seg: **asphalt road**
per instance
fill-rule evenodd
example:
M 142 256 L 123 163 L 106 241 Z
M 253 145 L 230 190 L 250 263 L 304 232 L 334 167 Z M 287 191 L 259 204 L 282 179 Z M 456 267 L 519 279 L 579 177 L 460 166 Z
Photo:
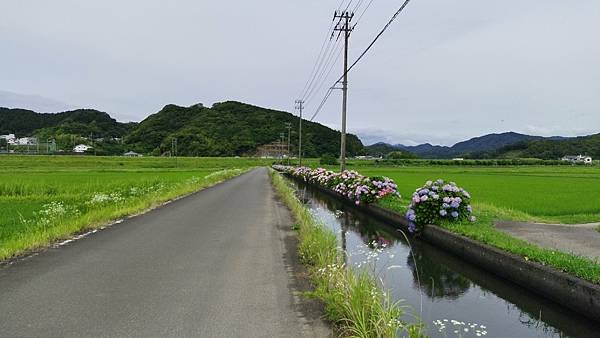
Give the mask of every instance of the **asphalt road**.
M 507 221 L 499 221 L 495 223 L 497 228 L 513 236 L 533 243 L 546 248 L 553 249 L 582 256 L 587 257 L 593 260 L 600 260 L 600 232 L 596 231 L 600 224 L 596 223 L 567 225 L 563 224 L 545 224 Z
M 162 207 L 61 247 L 47 250 L 34 257 L 0 268 L 0 337 L 54 337 L 117 336 L 159 337 L 174 336 L 224 337 L 300 337 L 325 335 L 325 330 L 318 322 L 307 319 L 297 298 L 293 296 L 295 281 L 293 269 L 290 265 L 290 248 L 285 244 L 292 221 L 288 211 L 275 199 L 266 169 L 262 168 L 251 172 Z

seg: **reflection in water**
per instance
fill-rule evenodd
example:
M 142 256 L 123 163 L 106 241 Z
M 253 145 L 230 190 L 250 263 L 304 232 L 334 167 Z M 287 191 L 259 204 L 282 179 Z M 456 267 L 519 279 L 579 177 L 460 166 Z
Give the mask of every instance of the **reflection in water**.
M 471 282 L 461 274 L 434 260 L 424 252 L 417 243 L 413 243 L 412 249 L 407 258 L 407 265 L 411 268 L 413 275 L 413 281 L 415 288 L 421 288 L 426 296 L 432 299 L 440 298 L 457 299 L 470 289 Z
M 432 328 L 428 333 L 431 337 L 453 337 L 452 334 L 439 333 L 432 322 L 444 318 L 475 322 L 486 325 L 488 333 L 486 337 L 599 337 L 600 325 L 590 321 L 553 303 L 488 273 L 426 243 L 417 241 L 409 243 L 394 229 L 367 216 L 337 200 L 299 184 L 297 195 L 313 212 L 317 218 L 338 235 L 343 247 L 348 254 L 346 258 L 349 264 L 356 266 L 373 252 L 379 251 L 385 248 L 384 262 L 374 262 L 381 265 L 372 271 L 384 271 L 382 277 L 387 285 L 393 285 L 392 292 L 396 300 L 404 299 L 416 309 L 421 302 L 421 295 L 425 296 L 429 301 L 420 317 Z M 398 266 L 398 269 L 386 270 L 386 265 Z M 474 336 L 465 334 L 461 337 L 469 337 Z

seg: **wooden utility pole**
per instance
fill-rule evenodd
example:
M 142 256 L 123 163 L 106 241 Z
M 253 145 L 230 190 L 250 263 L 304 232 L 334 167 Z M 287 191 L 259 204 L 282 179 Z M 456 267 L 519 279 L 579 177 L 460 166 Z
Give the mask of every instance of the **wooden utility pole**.
M 302 114 L 304 106 L 304 102 L 305 101 L 300 99 L 295 101 L 296 105 L 295 108 L 299 110 L 299 137 L 298 150 L 299 156 L 298 154 L 299 162 L 299 166 L 302 166 Z
M 340 159 L 340 171 L 344 171 L 346 168 L 346 124 L 347 102 L 348 76 L 348 46 L 350 34 L 352 32 L 353 28 L 350 23 L 355 13 L 344 11 L 340 12 L 336 11 L 334 15 L 334 20 L 339 19 L 339 20 L 334 29 L 344 35 L 344 68 L 342 84 L 343 97 L 342 102 L 342 121 L 341 136 Z

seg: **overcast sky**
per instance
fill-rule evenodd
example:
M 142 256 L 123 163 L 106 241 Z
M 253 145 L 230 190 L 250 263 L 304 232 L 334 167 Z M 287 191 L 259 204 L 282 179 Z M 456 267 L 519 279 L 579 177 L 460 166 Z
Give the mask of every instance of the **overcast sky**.
M 0 1 L 0 105 L 19 106 L 49 111 L 81 107 L 103 110 L 122 121 L 139 121 L 170 103 L 189 105 L 200 102 L 206 105 L 225 100 L 237 100 L 265 107 L 290 111 L 308 78 L 340 0 L 169 1 L 147 0 L 52 0 Z M 496 0 L 413 0 L 366 57 L 350 74 L 348 126 L 368 143 L 380 140 L 408 144 L 427 142 L 450 145 L 458 141 L 492 132 L 513 131 L 546 136 L 554 135 L 573 136 L 600 132 L 600 0 L 559 1 L 555 0 L 500 1 Z M 372 5 L 360 21 L 350 40 L 350 59 L 356 58 L 401 4 L 402 0 L 373 0 Z M 341 94 L 336 90 L 315 120 L 339 129 Z M 328 80 L 307 103 L 306 115 L 312 115 L 330 83 L 342 73 L 340 59 Z M 357 16 L 370 0 L 354 0 L 350 7 L 360 4 Z

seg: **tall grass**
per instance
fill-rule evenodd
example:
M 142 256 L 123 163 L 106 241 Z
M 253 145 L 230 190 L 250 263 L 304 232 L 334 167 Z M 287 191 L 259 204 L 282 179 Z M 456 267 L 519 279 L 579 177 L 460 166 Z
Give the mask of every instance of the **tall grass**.
M 281 198 L 290 209 L 294 217 L 298 223 L 299 253 L 302 262 L 309 267 L 309 274 L 314 287 L 312 295 L 323 301 L 325 305 L 325 313 L 328 319 L 338 326 L 344 336 L 357 337 L 395 337 L 399 335 L 407 337 L 421 337 L 423 328 L 420 324 L 414 324 L 404 323 L 398 319 L 403 315 L 404 310 L 399 303 L 391 301 L 389 295 L 370 274 L 363 270 L 358 271 L 344 265 L 343 254 L 340 250 L 335 234 L 316 221 L 310 212 L 295 196 L 293 191 L 277 173 L 271 172 L 273 185 Z

